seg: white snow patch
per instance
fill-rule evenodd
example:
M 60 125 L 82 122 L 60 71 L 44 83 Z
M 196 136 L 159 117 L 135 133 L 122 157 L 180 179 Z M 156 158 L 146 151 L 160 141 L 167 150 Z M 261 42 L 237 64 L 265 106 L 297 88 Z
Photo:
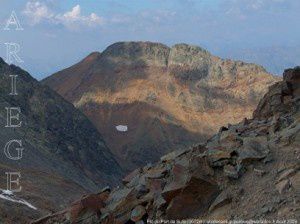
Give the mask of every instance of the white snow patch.
M 128 130 L 128 129 L 127 125 L 120 125 L 116 126 L 117 131 L 123 132 L 127 132 Z
M 14 193 L 8 190 L 1 190 L 0 188 L 0 198 L 6 200 L 16 203 L 22 204 L 27 206 L 28 207 L 32 209 L 37 210 L 37 208 L 25 200 L 20 198 L 18 198 L 14 195 L 12 194 Z
M 6 195 L 13 195 L 13 192 L 9 190 L 2 190 L 2 193 Z

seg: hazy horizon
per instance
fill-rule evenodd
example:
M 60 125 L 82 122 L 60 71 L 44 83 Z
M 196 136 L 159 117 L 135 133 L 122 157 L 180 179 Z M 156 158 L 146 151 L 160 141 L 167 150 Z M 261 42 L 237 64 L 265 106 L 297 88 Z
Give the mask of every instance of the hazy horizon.
M 300 2 L 296 0 L 230 0 L 226 1 L 218 0 L 177 0 L 173 1 L 169 0 L 161 2 L 156 0 L 132 0 L 125 3 L 119 0 L 86 1 L 28 0 L 2 0 L 0 11 L 0 24 L 3 28 L 13 9 L 15 11 L 24 30 L 20 31 L 6 31 L 1 28 L 0 44 L 1 42 L 0 57 L 6 58 L 5 42 L 14 42 L 21 45 L 20 57 L 25 61 L 18 65 L 27 70 L 37 79 L 41 79 L 55 72 L 70 66 L 79 61 L 93 51 L 102 51 L 111 44 L 120 41 L 147 41 L 158 42 L 171 46 L 176 43 L 185 43 L 203 47 L 215 55 L 225 58 L 237 59 L 262 65 L 270 72 L 280 74 L 284 68 L 300 65 L 300 31 L 296 28 L 300 20 L 299 10 Z

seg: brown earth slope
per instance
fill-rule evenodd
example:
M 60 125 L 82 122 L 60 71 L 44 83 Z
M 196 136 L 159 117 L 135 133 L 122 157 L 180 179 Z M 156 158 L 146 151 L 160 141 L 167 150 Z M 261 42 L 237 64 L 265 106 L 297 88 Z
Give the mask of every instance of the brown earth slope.
M 175 149 L 186 147 L 205 140 L 215 132 L 219 126 L 239 121 L 244 117 L 250 117 L 253 110 L 269 86 L 279 79 L 269 74 L 260 66 L 239 61 L 224 60 L 212 55 L 200 47 L 183 44 L 178 44 L 170 48 L 162 44 L 147 42 L 120 42 L 110 46 L 102 53 L 93 53 L 80 62 L 47 78 L 43 82 L 76 106 L 89 118 L 98 129 L 121 165 L 124 169 L 131 170 L 148 162 L 157 161 L 162 155 Z M 115 128 L 119 125 L 127 126 L 128 132 L 120 132 Z
M 100 223 L 105 224 L 144 224 L 148 218 L 148 223 L 179 223 L 178 220 L 185 219 L 181 223 L 203 223 L 214 220 L 218 223 L 233 220 L 238 223 L 252 223 L 260 219 L 260 223 L 297 223 L 300 219 L 300 67 L 284 71 L 284 80 L 273 85 L 260 102 L 253 115 L 253 119 L 247 119 L 237 124 L 220 128 L 219 132 L 205 143 L 182 151 L 175 151 L 162 157 L 160 162 L 137 169 L 123 179 L 124 187 L 114 189 L 111 193 L 107 188 L 98 194 L 84 197 L 62 212 L 43 218 L 33 223 L 38 224 L 63 223 L 67 224 L 71 223 L 88 224 Z
M 122 172 L 120 167 L 116 161 L 97 130 L 82 112 L 78 111 L 74 106 L 48 87 L 42 85 L 23 70 L 13 65 L 8 65 L 0 57 L 0 144 L 1 148 L 0 165 L 0 223 L 27 223 L 28 220 L 50 212 L 63 207 L 83 193 L 92 192 L 108 184 L 117 185 Z M 3 149 L 6 143 L 13 139 L 20 139 L 24 148 L 23 159 L 16 161 L 8 159 L 5 155 Z M 6 189 L 6 177 L 5 172 L 15 172 L 20 171 L 22 191 L 12 196 L 1 190 Z M 7 117 L 5 107 L 20 107 L 22 126 L 18 128 L 6 128 Z M 17 82 L 18 96 L 10 96 L 11 82 L 10 75 L 18 75 Z M 24 204 L 16 203 L 22 199 L 35 206 L 37 210 L 32 209 Z M 10 151 L 15 157 L 17 145 L 12 145 Z

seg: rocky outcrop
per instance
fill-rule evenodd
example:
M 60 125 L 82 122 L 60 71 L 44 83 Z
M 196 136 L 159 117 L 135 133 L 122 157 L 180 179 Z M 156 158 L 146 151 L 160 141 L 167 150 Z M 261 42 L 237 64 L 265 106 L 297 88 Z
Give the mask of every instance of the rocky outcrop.
M 276 85 L 272 86 L 269 91 L 260 102 L 257 108 L 254 113 L 254 118 L 265 118 L 276 115 L 278 116 L 282 114 L 297 110 L 299 108 L 295 108 L 293 102 L 294 99 L 300 96 L 299 88 L 300 84 L 300 76 L 299 78 L 300 71 L 300 67 L 295 67 L 297 68 L 285 70 L 285 73 L 283 74 L 285 82 L 283 86 L 280 82 Z
M 300 156 L 300 115 L 299 80 L 300 76 L 299 68 L 284 71 L 284 80 L 271 86 L 269 91 L 261 101 L 254 113 L 253 119 L 247 119 L 237 124 L 220 128 L 219 132 L 203 144 L 179 151 L 175 151 L 162 157 L 160 162 L 137 169 L 123 179 L 124 186 L 111 191 L 107 198 L 102 200 L 98 210 L 87 217 L 85 211 L 78 217 L 74 218 L 70 216 L 73 206 L 61 213 L 52 215 L 34 223 L 44 224 L 56 222 L 63 223 L 146 223 L 146 220 L 182 220 L 187 219 L 212 220 L 257 220 L 261 219 L 272 220 L 286 219 L 293 220 L 299 220 L 300 196 L 299 192 Z
M 167 46 L 159 43 L 143 42 L 119 42 L 114 44 L 113 44 L 106 49 L 102 54 L 102 59 L 104 59 L 106 63 L 114 65 L 119 64 L 117 65 L 130 66 L 151 66 L 166 67 L 168 63 L 168 57 L 170 50 Z
M 93 123 L 97 128 L 122 167 L 127 171 L 131 171 L 138 167 L 143 166 L 148 162 L 156 162 L 163 155 L 173 150 L 190 146 L 196 143 L 205 141 L 223 125 L 240 121 L 244 117 L 250 117 L 259 100 L 264 95 L 268 86 L 281 79 L 268 74 L 261 66 L 238 61 L 226 60 L 214 56 L 202 48 L 185 44 L 177 44 L 170 48 L 160 43 L 142 42 L 120 42 L 111 45 L 101 53 L 94 53 L 79 63 L 55 74 L 45 79 L 43 83 L 49 86 L 82 111 Z M 120 132 L 115 128 L 120 125 L 127 126 L 128 131 Z
M 2 150 L 0 160 L 0 189 L 6 189 L 6 179 L 5 172 L 21 171 L 21 185 L 23 189 L 20 193 L 16 193 L 15 197 L 23 199 L 34 205 L 38 210 L 29 209 L 24 203 L 18 204 L 6 198 L 0 198 L 0 223 L 26 223 L 31 218 L 46 214 L 64 206 L 82 194 L 91 192 L 108 184 L 116 185 L 122 173 L 121 169 L 113 157 L 102 138 L 90 121 L 79 111 L 75 107 L 49 88 L 40 84 L 25 71 L 13 65 L 8 65 L 0 57 L 0 144 L 2 149 L 10 139 L 21 139 L 24 150 L 22 159 L 18 161 L 8 159 Z M 5 107 L 20 107 L 21 111 L 20 119 L 22 123 L 21 128 L 5 128 L 7 117 Z M 8 95 L 11 88 L 11 82 L 10 75 L 17 75 L 17 89 L 18 95 L 14 96 Z M 12 148 L 11 152 L 15 155 L 16 150 Z M 13 200 L 17 202 L 21 200 Z
M 210 67 L 212 63 L 211 58 L 211 54 L 207 51 L 199 47 L 185 44 L 176 44 L 170 49 L 170 53 L 168 59 L 168 68 L 173 75 L 178 79 L 184 82 L 189 81 L 196 81 L 204 78 L 208 76 L 209 74 Z

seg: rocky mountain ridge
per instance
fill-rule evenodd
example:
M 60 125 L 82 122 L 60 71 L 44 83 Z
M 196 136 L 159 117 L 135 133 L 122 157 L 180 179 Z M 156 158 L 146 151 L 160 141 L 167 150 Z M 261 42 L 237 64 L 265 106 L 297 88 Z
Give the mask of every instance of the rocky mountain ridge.
M 162 157 L 158 163 L 137 169 L 123 179 L 123 186 L 112 190 L 105 188 L 97 194 L 85 196 L 61 212 L 47 216 L 33 223 L 37 224 L 64 223 L 83 223 L 87 224 L 98 223 L 109 224 L 144 223 L 148 220 L 170 220 L 184 220 L 188 219 L 203 220 L 270 220 L 289 220 L 296 223 L 300 218 L 300 159 L 300 67 L 284 71 L 283 81 L 272 85 L 255 110 L 252 119 L 245 119 L 240 123 L 221 127 L 218 133 L 211 138 L 205 143 L 180 151 L 175 151 Z
M 103 53 L 94 52 L 80 62 L 47 78 L 43 82 L 81 110 L 92 122 L 101 134 L 119 163 L 125 170 L 130 171 L 149 162 L 155 162 L 163 155 L 175 149 L 183 148 L 204 141 L 214 133 L 220 126 L 240 121 L 244 117 L 250 117 L 259 100 L 266 91 L 267 87 L 280 79 L 269 74 L 260 66 L 239 61 L 225 60 L 212 55 L 200 47 L 183 44 L 177 44 L 170 48 L 160 43 L 144 42 L 121 42 L 110 45 Z M 120 132 L 115 128 L 120 125 L 128 127 L 126 132 Z

